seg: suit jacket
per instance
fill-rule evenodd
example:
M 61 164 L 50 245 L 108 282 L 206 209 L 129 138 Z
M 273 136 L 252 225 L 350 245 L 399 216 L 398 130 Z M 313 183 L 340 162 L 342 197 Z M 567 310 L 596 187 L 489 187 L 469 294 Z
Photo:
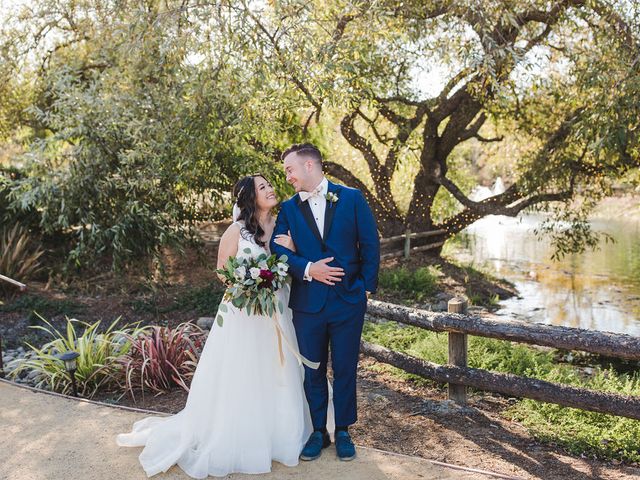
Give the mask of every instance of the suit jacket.
M 339 296 L 348 303 L 355 304 L 366 300 L 366 290 L 374 294 L 377 288 L 380 254 L 380 247 L 376 221 L 362 193 L 358 190 L 329 182 L 328 191 L 334 193 L 339 197 L 336 202 L 327 201 L 324 226 L 324 236 L 320 235 L 308 202 L 302 202 L 298 194 L 282 203 L 270 245 L 271 251 L 279 256 L 287 255 L 291 274 L 293 278 L 289 306 L 293 309 L 307 313 L 315 313 L 321 310 L 325 304 L 329 288 L 334 288 Z M 305 268 L 309 261 L 314 262 L 327 257 L 335 257 L 329 265 L 343 268 L 345 273 L 340 282 L 330 286 L 315 280 L 308 282 L 303 280 Z M 289 230 L 296 247 L 296 253 L 275 243 L 274 240 L 277 234 L 286 234 Z

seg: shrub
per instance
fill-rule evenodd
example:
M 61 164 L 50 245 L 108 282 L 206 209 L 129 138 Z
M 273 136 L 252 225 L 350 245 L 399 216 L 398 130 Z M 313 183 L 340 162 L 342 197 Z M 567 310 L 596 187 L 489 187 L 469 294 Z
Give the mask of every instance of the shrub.
M 174 387 L 178 386 L 188 391 L 190 382 L 195 370 L 200 352 L 205 340 L 204 330 L 189 322 L 181 324 L 174 328 L 156 326 L 128 337 L 131 347 L 127 354 L 117 360 L 124 368 L 124 387 L 135 401 L 134 390 L 139 389 L 143 396 L 146 388 L 158 393 L 169 391 Z
M 15 378 L 24 370 L 37 372 L 35 379 L 37 388 L 47 388 L 65 394 L 71 393 L 71 383 L 63 362 L 58 358 L 59 354 L 72 350 L 79 353 L 75 375 L 79 394 L 90 399 L 98 390 L 117 386 L 117 380 L 119 364 L 114 359 L 128 352 L 130 345 L 128 338 L 140 331 L 134 327 L 127 327 L 121 330 L 114 330 L 119 318 L 115 320 L 103 334 L 98 332 L 100 321 L 90 324 L 74 319 L 67 319 L 65 335 L 57 330 L 50 322 L 38 315 L 41 320 L 46 323 L 48 327 L 38 325 L 29 327 L 47 332 L 54 339 L 39 348 L 28 344 L 32 352 L 31 357 L 13 362 L 9 365 L 10 377 Z M 84 331 L 79 334 L 75 327 L 84 326 Z

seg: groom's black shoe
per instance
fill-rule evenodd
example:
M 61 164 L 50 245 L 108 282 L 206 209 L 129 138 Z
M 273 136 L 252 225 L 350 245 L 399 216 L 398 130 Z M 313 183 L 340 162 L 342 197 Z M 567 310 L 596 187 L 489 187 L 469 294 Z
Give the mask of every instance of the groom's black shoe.
M 320 457 L 322 449 L 326 448 L 331 445 L 330 435 L 326 432 L 314 431 L 309 438 L 300 455 L 300 459 L 307 461 L 314 460 Z

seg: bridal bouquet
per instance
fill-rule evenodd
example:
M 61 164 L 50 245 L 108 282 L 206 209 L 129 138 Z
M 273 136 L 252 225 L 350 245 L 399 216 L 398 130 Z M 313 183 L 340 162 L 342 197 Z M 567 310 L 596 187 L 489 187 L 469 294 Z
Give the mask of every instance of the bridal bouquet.
M 230 301 L 237 309 L 244 309 L 247 313 L 252 314 L 273 316 L 277 308 L 282 314 L 285 306 L 276 297 L 276 290 L 284 286 L 287 276 L 287 272 L 289 267 L 287 263 L 288 258 L 285 254 L 277 258 L 275 254 L 269 255 L 261 254 L 256 257 L 229 257 L 223 269 L 217 269 L 216 272 L 224 277 L 224 282 L 227 287 L 223 297 L 223 301 Z M 222 326 L 223 318 L 222 313 L 227 313 L 228 307 L 222 302 L 219 308 L 219 313 L 216 319 L 218 325 Z M 243 251 L 249 255 L 252 251 L 248 248 Z

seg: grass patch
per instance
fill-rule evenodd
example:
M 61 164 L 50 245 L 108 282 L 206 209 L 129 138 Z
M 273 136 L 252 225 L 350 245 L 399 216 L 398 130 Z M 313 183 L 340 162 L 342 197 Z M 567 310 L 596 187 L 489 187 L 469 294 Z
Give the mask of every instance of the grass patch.
M 386 269 L 381 270 L 379 274 L 379 287 L 391 293 L 399 293 L 417 300 L 421 300 L 426 297 L 433 295 L 437 290 L 438 278 L 441 274 L 438 268 L 434 266 L 423 266 L 415 270 L 411 270 L 405 267 Z
M 176 308 L 181 311 L 194 310 L 200 314 L 215 314 L 222 299 L 224 291 L 218 283 L 212 282 L 208 285 L 197 289 L 192 289 L 178 297 L 174 304 Z
M 190 289 L 179 294 L 170 305 L 162 306 L 158 305 L 158 298 L 155 296 L 150 299 L 138 300 L 131 303 L 132 307 L 136 312 L 161 313 L 166 313 L 176 311 L 194 311 L 201 315 L 208 314 L 214 315 L 223 296 L 224 291 L 217 282 L 211 282 L 203 287 Z
M 640 462 L 640 421 L 611 415 L 585 411 L 527 399 L 523 399 L 508 410 L 505 415 L 520 422 L 529 429 L 532 435 L 541 441 L 557 443 L 572 453 L 578 455 L 587 455 L 598 458 L 635 462 Z M 562 365 L 548 371 L 542 371 L 540 378 L 549 381 L 569 384 L 590 389 L 635 396 L 640 396 L 640 376 L 637 372 L 633 374 L 621 374 L 611 369 L 597 369 L 593 376 L 585 379 L 575 373 L 575 369 Z
M 10 303 L 0 305 L 0 312 L 29 312 L 28 320 L 32 322 L 39 320 L 35 312 L 50 317 L 60 315 L 69 316 L 83 311 L 86 307 L 69 300 L 60 300 L 50 299 L 34 295 L 24 295 L 19 297 L 14 301 Z
M 520 422 L 527 427 L 532 435 L 542 441 L 560 444 L 573 454 L 586 454 L 600 458 L 634 462 L 640 461 L 640 421 L 559 406 L 527 399 L 523 399 L 504 412 L 507 417 Z M 498 340 L 468 336 L 468 362 L 471 367 L 519 375 L 596 390 L 636 396 L 640 395 L 640 372 L 622 373 L 595 365 L 593 375 L 587 377 L 572 365 L 555 363 L 553 352 L 540 351 L 530 347 Z M 430 361 L 441 364 L 446 363 L 448 352 L 447 335 L 411 327 L 401 327 L 394 322 L 377 324 L 366 322 L 362 337 L 368 341 Z M 384 365 L 386 371 L 405 379 L 415 380 L 415 376 Z

